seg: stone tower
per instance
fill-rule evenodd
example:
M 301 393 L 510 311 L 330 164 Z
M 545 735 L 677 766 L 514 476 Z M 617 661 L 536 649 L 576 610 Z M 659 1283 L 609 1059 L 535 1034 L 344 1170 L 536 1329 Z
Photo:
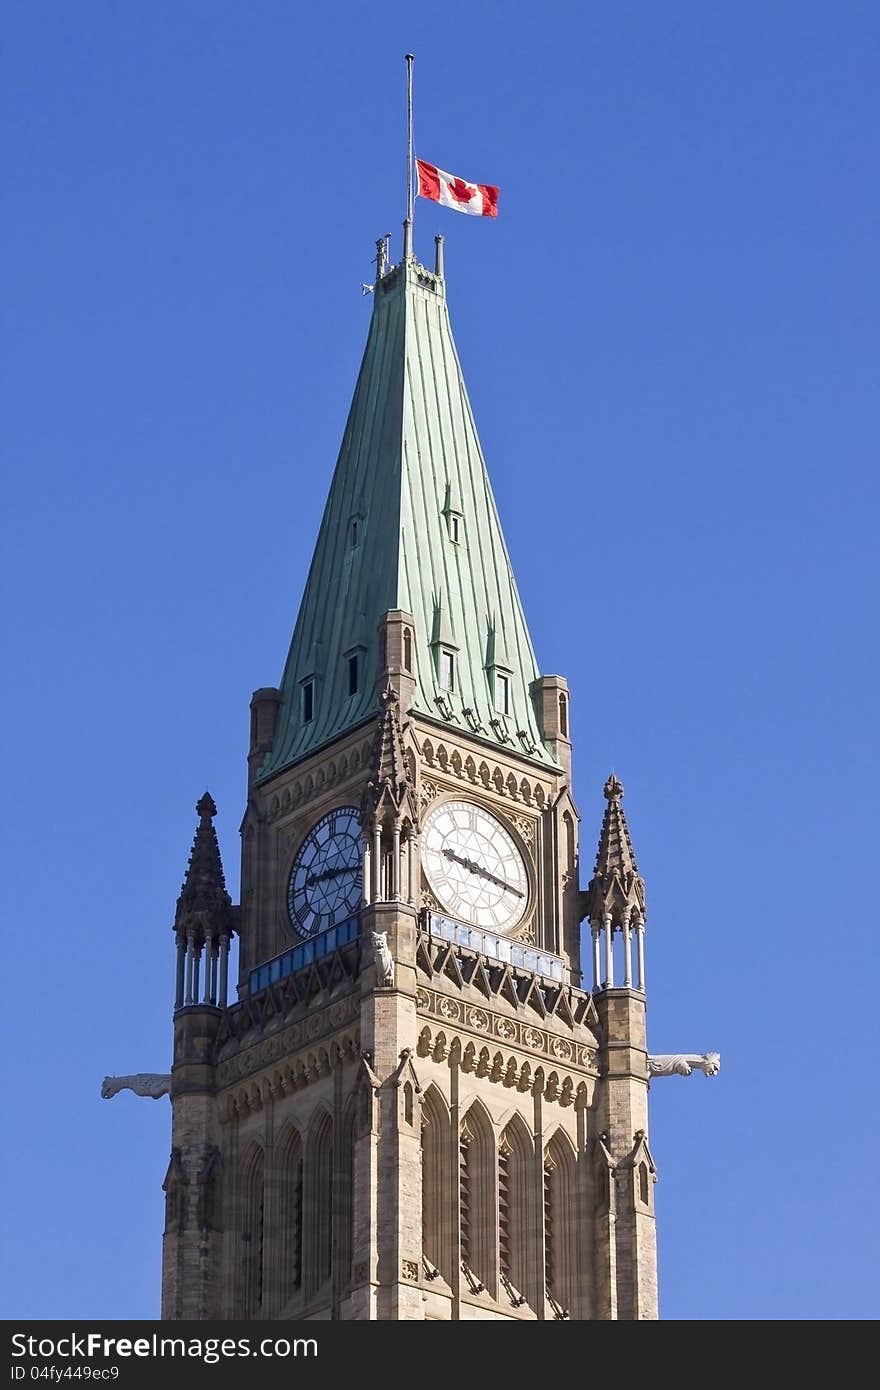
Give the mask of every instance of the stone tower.
M 579 884 L 579 817 L 571 786 L 570 697 L 565 679 L 538 671 L 450 329 L 440 239 L 434 270 L 409 257 L 389 266 L 381 242 L 369 335 L 281 685 L 252 696 L 240 907 L 228 898 L 207 794 L 175 920 L 177 977 L 172 1078 L 173 1136 L 167 1179 L 162 1316 L 174 1319 L 648 1319 L 657 1317 L 654 1168 L 648 1144 L 644 953 L 645 902 L 616 778 L 609 778 L 596 869 L 586 891 Z M 237 989 L 226 984 L 232 935 L 240 942 Z M 581 981 L 581 923 L 585 920 L 591 976 Z

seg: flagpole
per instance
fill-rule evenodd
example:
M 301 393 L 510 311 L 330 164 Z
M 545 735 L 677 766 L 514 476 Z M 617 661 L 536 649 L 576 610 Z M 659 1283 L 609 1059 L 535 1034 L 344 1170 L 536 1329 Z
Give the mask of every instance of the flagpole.
M 409 262 L 413 257 L 414 181 L 413 129 L 413 71 L 414 55 L 409 53 L 405 55 L 407 75 L 407 183 L 406 218 L 404 225 L 404 260 Z

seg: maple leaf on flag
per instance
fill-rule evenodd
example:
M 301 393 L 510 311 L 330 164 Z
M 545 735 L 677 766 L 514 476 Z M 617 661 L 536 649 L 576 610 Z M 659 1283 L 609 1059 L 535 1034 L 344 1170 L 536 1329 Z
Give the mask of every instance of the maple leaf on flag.
M 457 202 L 466 203 L 472 199 L 476 190 L 465 182 L 461 178 L 457 177 L 447 182 L 447 187 L 450 193 Z

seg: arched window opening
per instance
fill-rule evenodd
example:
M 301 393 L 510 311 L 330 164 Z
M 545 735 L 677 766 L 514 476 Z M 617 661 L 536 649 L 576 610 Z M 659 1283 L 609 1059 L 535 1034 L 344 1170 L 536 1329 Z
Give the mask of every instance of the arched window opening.
M 413 668 L 412 655 L 412 633 L 409 628 L 405 628 L 403 638 L 403 661 L 404 669 L 410 674 Z
M 305 1184 L 308 1240 L 304 1265 L 306 1294 L 312 1294 L 318 1291 L 330 1277 L 331 1269 L 333 1218 L 333 1167 L 332 1122 L 327 1111 L 321 1111 L 313 1122 L 309 1139 L 305 1169 Z
M 354 1256 L 354 1224 L 355 1218 L 354 1199 L 355 1183 L 354 1178 L 355 1144 L 357 1125 L 357 1098 L 350 1102 L 342 1124 L 339 1161 L 339 1264 L 341 1281 L 344 1286 L 351 1280 Z
M 449 1118 L 444 1099 L 432 1085 L 427 1091 L 421 1109 L 422 1209 L 422 1246 L 429 1280 L 440 1275 L 449 1282 L 451 1273 L 449 1214 L 453 1202 L 449 1179 Z
M 564 693 L 560 693 L 558 698 L 559 714 L 559 718 L 558 722 L 559 728 L 559 732 L 562 737 L 568 737 L 568 706 L 567 697 Z
M 469 1267 L 472 1263 L 471 1234 L 471 1164 L 470 1153 L 471 1135 L 465 1130 L 461 1135 L 459 1147 L 460 1200 L 461 1252 L 463 1263 Z
M 557 1132 L 546 1150 L 544 1165 L 544 1242 L 546 1295 L 555 1316 L 560 1319 L 578 1315 L 573 1310 L 577 1296 L 578 1229 L 579 1209 L 576 1197 L 575 1156 L 569 1140 L 562 1132 Z
M 403 1089 L 404 1111 L 404 1119 L 406 1124 L 412 1126 L 414 1115 L 414 1093 L 412 1083 L 406 1082 Z
M 281 1296 L 282 1305 L 301 1292 L 303 1267 L 303 1157 L 301 1137 L 291 1128 L 282 1139 L 279 1149 L 279 1196 L 280 1200 L 279 1225 Z
M 460 1130 L 459 1174 L 461 1254 L 462 1268 L 472 1292 L 481 1292 L 484 1288 L 492 1292 L 495 1285 L 495 1253 L 496 1245 L 494 1141 L 491 1123 L 480 1103 L 476 1101 L 468 1111 Z
M 544 1164 L 544 1183 L 545 1279 L 548 1293 L 553 1299 L 553 1291 L 558 1283 L 558 1272 L 554 1260 L 555 1228 L 557 1215 L 553 1198 L 553 1180 L 555 1165 L 549 1155 Z
M 649 1175 L 647 1166 L 643 1161 L 639 1166 L 638 1174 L 639 1178 L 639 1193 L 640 1199 L 644 1206 L 648 1206 L 650 1193 L 649 1184 Z
M 530 1254 L 531 1213 L 533 1200 L 531 1188 L 534 1165 L 529 1135 L 522 1118 L 516 1115 L 505 1130 L 499 1145 L 498 1166 L 499 1266 L 502 1298 L 506 1296 L 515 1308 L 529 1301 L 534 1307 Z
M 261 1315 L 263 1306 L 264 1201 L 264 1156 L 262 1148 L 256 1146 L 246 1158 L 243 1170 L 243 1222 L 241 1235 L 242 1253 L 242 1308 L 244 1318 L 257 1318 Z
M 569 812 L 565 811 L 563 818 L 565 837 L 565 843 L 566 863 L 569 870 L 573 869 L 575 864 L 575 831 L 573 819 Z

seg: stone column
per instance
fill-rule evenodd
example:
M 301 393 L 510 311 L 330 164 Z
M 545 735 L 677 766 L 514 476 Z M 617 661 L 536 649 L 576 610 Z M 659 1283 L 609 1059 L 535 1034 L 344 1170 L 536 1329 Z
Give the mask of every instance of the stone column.
M 229 936 L 225 933 L 220 936 L 219 965 L 219 997 L 217 1002 L 221 1008 L 227 1008 L 228 988 L 228 966 Z
M 613 925 L 611 915 L 604 918 L 605 940 L 605 979 L 606 987 L 610 989 L 614 987 Z
M 177 953 L 176 960 L 176 975 L 175 1010 L 183 1006 L 184 998 L 186 959 L 186 944 L 183 932 L 178 932 L 176 940 Z
M 186 977 L 184 1003 L 188 1006 L 195 1002 L 193 993 L 194 979 L 194 934 L 188 931 L 186 939 Z
M 379 902 L 383 897 L 381 880 L 382 876 L 382 849 L 381 842 L 382 836 L 381 825 L 377 818 L 373 830 L 373 886 L 372 899 L 374 904 Z

